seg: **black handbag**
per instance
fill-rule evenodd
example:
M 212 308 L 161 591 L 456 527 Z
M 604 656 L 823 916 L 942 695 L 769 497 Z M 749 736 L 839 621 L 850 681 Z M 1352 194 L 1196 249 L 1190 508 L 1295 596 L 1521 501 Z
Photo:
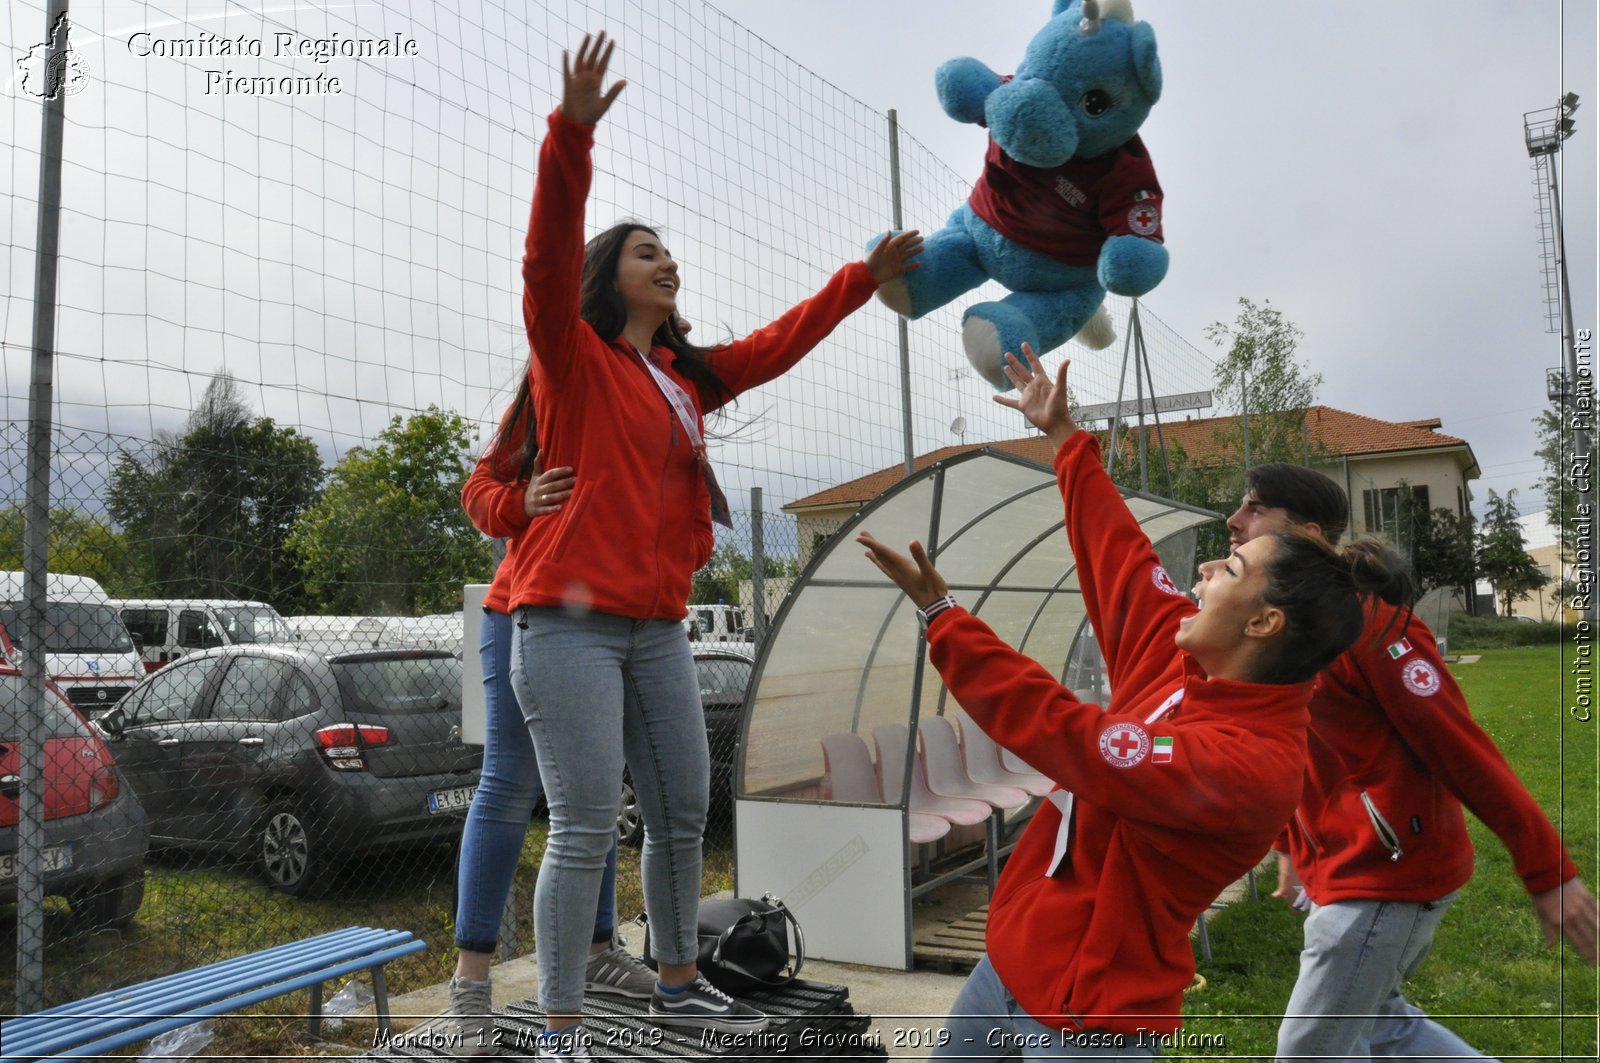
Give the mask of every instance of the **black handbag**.
M 799 923 L 781 900 L 768 893 L 760 899 L 736 898 L 702 900 L 699 907 L 697 963 L 700 973 L 718 989 L 735 994 L 762 988 L 782 988 L 797 979 L 804 962 L 803 936 Z M 644 960 L 654 970 L 657 966 L 650 949 L 649 928 L 646 921 Z M 792 951 L 788 927 L 793 926 Z

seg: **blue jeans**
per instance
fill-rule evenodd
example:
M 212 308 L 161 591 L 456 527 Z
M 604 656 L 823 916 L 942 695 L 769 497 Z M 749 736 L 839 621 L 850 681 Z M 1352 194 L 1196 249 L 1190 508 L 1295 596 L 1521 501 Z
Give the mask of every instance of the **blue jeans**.
M 707 816 L 710 766 L 703 712 L 691 649 L 681 623 L 545 607 L 517 609 L 510 675 L 531 734 L 550 808 L 551 830 L 535 893 L 535 926 L 538 948 L 540 1005 L 549 1013 L 575 1013 L 581 1008 L 589 925 L 607 851 L 614 836 L 624 762 L 631 772 L 645 826 L 641 874 L 653 956 L 660 963 L 685 964 L 696 960 L 702 837 Z
M 1278 1033 L 1277 1055 L 1280 1060 L 1316 1059 L 1323 1062 L 1394 1057 L 1433 1059 L 1486 1058 L 1402 997 L 1400 983 L 1418 968 L 1430 950 L 1435 930 L 1458 893 L 1453 892 L 1433 902 L 1343 901 L 1323 906 L 1313 905 L 1306 919 L 1299 974 Z
M 1029 1059 L 1151 1059 L 1158 1054 L 1154 1039 L 1148 1035 L 1099 1031 L 1066 1032 L 1036 1021 L 1023 1009 L 1005 987 L 985 954 L 958 994 L 944 1027 L 948 1040 L 934 1047 L 931 1058 L 997 1060 L 1007 1056 Z
M 455 941 L 458 949 L 482 953 L 495 952 L 499 927 L 532 813 L 543 792 L 532 742 L 512 688 L 509 673 L 513 624 L 511 616 L 485 609 L 480 629 L 480 645 L 486 710 L 485 741 L 480 781 L 467 816 L 461 842 Z M 611 941 L 615 925 L 615 875 L 616 847 L 613 839 L 600 888 L 592 941 Z

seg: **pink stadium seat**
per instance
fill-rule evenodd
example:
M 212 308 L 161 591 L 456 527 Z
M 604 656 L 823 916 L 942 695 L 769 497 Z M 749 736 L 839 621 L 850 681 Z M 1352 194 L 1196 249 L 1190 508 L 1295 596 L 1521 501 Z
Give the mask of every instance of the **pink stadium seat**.
M 918 721 L 929 788 L 935 794 L 943 797 L 968 798 L 984 801 L 996 809 L 1011 810 L 1019 808 L 1029 800 L 1030 794 L 1019 787 L 972 779 L 964 763 L 956 732 L 949 719 L 941 716 L 931 716 Z
M 827 791 L 832 800 L 865 804 L 878 804 L 882 802 L 881 788 L 868 746 L 862 737 L 852 732 L 829 734 L 821 739 L 824 755 Z M 934 842 L 949 834 L 951 827 L 950 821 L 938 816 L 915 812 L 908 816 L 908 841 L 919 845 Z
M 1049 778 L 1031 770 L 1016 773 L 1002 764 L 1001 749 L 988 734 L 965 714 L 957 714 L 956 718 L 961 730 L 967 774 L 976 781 L 1020 788 L 1032 796 L 1043 796 L 1055 787 Z
M 910 811 L 942 817 L 954 825 L 975 825 L 985 823 L 991 813 L 991 805 L 977 800 L 945 797 L 934 794 L 928 787 L 923 757 L 919 750 L 912 767 L 910 785 Z M 881 789 L 886 795 L 899 793 L 905 770 L 905 753 L 909 729 L 903 724 L 887 724 L 875 728 L 873 733 L 878 752 L 878 776 Z

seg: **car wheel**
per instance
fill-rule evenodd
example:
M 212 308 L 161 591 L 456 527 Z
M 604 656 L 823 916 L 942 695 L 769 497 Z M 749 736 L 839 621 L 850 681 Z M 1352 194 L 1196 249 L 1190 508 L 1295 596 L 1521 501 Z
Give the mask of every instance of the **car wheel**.
M 75 890 L 68 898 L 73 917 L 86 927 L 121 927 L 132 921 L 141 908 L 145 890 L 144 867 L 140 867 Z
M 280 801 L 271 805 L 261 819 L 256 836 L 257 861 L 261 872 L 271 886 L 292 895 L 306 896 L 316 891 L 323 876 L 324 859 L 317 851 L 308 820 L 292 803 Z
M 642 845 L 644 834 L 644 825 L 636 791 L 630 774 L 625 772 L 621 792 L 617 822 L 617 829 L 620 844 L 636 847 Z

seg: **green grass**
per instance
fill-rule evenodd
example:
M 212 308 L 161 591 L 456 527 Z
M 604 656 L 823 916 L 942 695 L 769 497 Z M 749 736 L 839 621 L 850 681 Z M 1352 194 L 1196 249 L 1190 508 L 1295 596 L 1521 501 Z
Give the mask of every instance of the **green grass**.
M 1546 951 L 1527 895 L 1501 842 L 1468 814 L 1469 827 L 1477 854 L 1476 872 L 1439 929 L 1432 953 L 1404 990 L 1409 1000 L 1444 1022 L 1476 1048 L 1496 1058 L 1595 1058 L 1598 975 L 1566 946 Z M 1478 662 L 1451 668 L 1481 725 L 1493 737 L 1532 794 L 1557 824 L 1586 882 L 1593 888 L 1597 869 L 1596 807 L 1600 719 L 1582 723 L 1567 713 L 1560 682 L 1572 662 L 1569 650 L 1564 669 L 1558 646 L 1487 650 Z M 1200 966 L 1207 988 L 1186 998 L 1187 1032 L 1225 1038 L 1225 1046 L 1206 1050 L 1177 1047 L 1167 1054 L 1179 1058 L 1216 1058 L 1221 1055 L 1272 1057 L 1277 1024 L 1296 974 L 1302 916 L 1268 896 L 1275 884 L 1270 873 L 1262 883 L 1263 902 L 1234 904 L 1209 921 L 1215 961 Z
M 425 951 L 388 963 L 385 972 L 391 996 L 447 981 L 454 966 L 453 859 L 447 846 L 373 856 L 350 867 L 323 897 L 295 898 L 270 889 L 247 867 L 219 860 L 159 854 L 148 865 L 145 900 L 138 916 L 126 929 L 83 933 L 74 926 L 64 901 L 52 897 L 46 902 L 45 1007 L 346 926 L 365 925 L 410 930 L 429 943 Z M 309 994 L 302 991 L 216 1020 L 217 1039 L 203 1050 L 206 1055 L 242 1057 L 317 1053 L 295 1047 L 304 1041 Z M 531 901 L 549 824 L 540 819 L 528 831 L 513 885 L 519 944 L 524 952 L 532 951 Z M 619 923 L 643 911 L 638 849 L 620 848 L 617 881 Z M 731 838 L 712 832 L 705 847 L 702 892 L 710 894 L 732 886 Z M 0 952 L 8 961 L 0 972 L 0 996 L 8 1012 L 15 1011 L 15 917 L 0 925 Z M 371 1045 L 371 1022 L 354 1022 L 324 1036 L 347 1045 Z
M 1496 616 L 1473 616 L 1463 613 L 1452 613 L 1448 628 L 1449 648 L 1452 653 L 1477 652 L 1486 649 L 1560 644 L 1564 637 L 1562 625 L 1556 622 L 1531 622 Z

